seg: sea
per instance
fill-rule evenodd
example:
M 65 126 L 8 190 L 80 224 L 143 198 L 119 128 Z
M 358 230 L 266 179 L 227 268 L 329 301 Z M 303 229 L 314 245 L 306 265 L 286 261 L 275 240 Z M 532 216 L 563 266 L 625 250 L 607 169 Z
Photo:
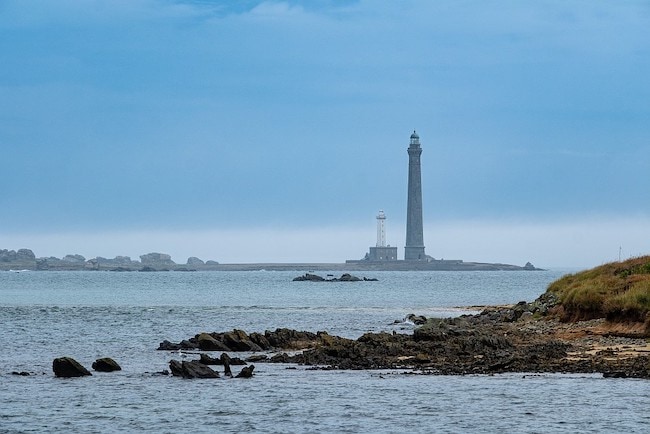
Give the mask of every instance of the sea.
M 375 282 L 292 282 L 301 272 L 260 270 L 241 272 L 64 272 L 32 271 L 0 272 L 0 433 L 66 432 L 81 433 L 152 432 L 161 433 L 229 433 L 252 432 L 275 433 L 402 433 L 495 433 L 604 432 L 647 433 L 650 426 L 650 384 L 647 380 L 602 378 L 599 374 L 576 375 L 523 373 L 496 375 L 443 376 L 425 375 L 405 370 L 367 370 L 359 371 L 313 370 L 300 365 L 256 363 L 253 379 L 226 378 L 189 380 L 157 374 L 169 367 L 169 360 L 182 357 L 178 353 L 156 350 L 162 340 L 177 342 L 199 333 L 240 329 L 250 333 L 284 327 L 356 338 L 367 332 L 411 333 L 414 326 L 404 319 L 410 313 L 432 317 L 447 317 L 477 312 L 478 306 L 532 301 L 567 270 L 536 271 L 408 272 L 356 272 L 360 276 L 379 279 Z M 111 357 L 121 365 L 122 371 L 68 379 L 56 378 L 51 370 L 54 357 L 71 356 L 89 369 L 96 358 Z M 11 373 L 24 371 L 31 375 L 21 376 Z

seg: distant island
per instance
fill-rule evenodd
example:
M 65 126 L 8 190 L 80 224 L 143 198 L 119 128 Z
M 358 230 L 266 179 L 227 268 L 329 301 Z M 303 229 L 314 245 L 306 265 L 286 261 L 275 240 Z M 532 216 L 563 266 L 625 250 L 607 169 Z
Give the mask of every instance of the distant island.
M 13 270 L 17 271 L 26 270 L 43 271 L 47 270 L 60 271 L 72 271 L 81 270 L 96 271 L 100 270 L 107 271 L 190 271 L 214 269 L 219 263 L 211 260 L 205 261 L 195 257 L 190 257 L 185 264 L 177 264 L 172 260 L 170 255 L 163 253 L 149 253 L 140 256 L 140 260 L 133 260 L 128 256 L 117 256 L 112 259 L 97 257 L 90 259 L 78 254 L 68 254 L 62 258 L 50 257 L 36 257 L 32 250 L 28 249 L 10 250 L 0 249 L 0 270 Z
M 139 260 L 135 260 L 128 256 L 117 256 L 111 259 L 100 257 L 88 259 L 78 254 L 69 254 L 61 258 L 53 257 L 37 257 L 32 250 L 24 248 L 17 250 L 0 249 L 0 271 L 21 271 L 25 270 L 36 271 L 114 271 L 119 272 L 138 271 L 142 272 L 153 271 L 246 271 L 263 270 L 346 271 L 426 271 L 430 270 L 443 271 L 517 271 L 521 270 L 530 271 L 540 270 L 528 262 L 524 266 L 496 263 L 465 262 L 461 260 L 438 260 L 429 258 L 425 261 L 406 261 L 402 260 L 390 261 L 348 261 L 344 263 L 257 263 L 223 264 L 213 260 L 203 260 L 197 257 L 189 257 L 184 265 L 173 261 L 169 254 L 153 252 L 141 255 Z

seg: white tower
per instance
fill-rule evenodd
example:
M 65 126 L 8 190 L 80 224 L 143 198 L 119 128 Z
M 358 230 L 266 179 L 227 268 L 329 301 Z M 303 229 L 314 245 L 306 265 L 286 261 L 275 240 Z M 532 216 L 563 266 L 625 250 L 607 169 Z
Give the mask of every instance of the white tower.
M 376 247 L 386 247 L 386 240 L 385 223 L 386 217 L 382 209 L 376 217 L 377 221 L 377 240 Z

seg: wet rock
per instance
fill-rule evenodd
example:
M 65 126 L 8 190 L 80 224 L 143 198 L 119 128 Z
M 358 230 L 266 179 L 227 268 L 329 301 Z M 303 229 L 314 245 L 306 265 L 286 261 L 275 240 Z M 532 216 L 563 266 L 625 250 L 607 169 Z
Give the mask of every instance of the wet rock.
M 279 353 L 272 356 L 271 356 L 269 360 L 273 363 L 290 363 L 292 359 L 290 357 L 287 353 Z
M 254 332 L 249 335 L 249 339 L 263 350 L 267 350 L 271 349 L 271 345 L 267 338 L 262 334 Z
M 113 358 L 101 358 L 96 360 L 92 365 L 92 369 L 99 372 L 109 372 L 118 371 L 122 369 L 119 364 L 112 359 Z
M 224 366 L 224 375 L 231 377 L 232 377 L 232 372 L 230 366 L 230 362 L 231 360 L 227 353 L 222 353 L 220 358 L 223 366 Z
M 88 370 L 75 360 L 70 357 L 61 357 L 53 360 L 53 370 L 56 377 L 61 377 L 66 378 L 73 377 L 90 376 L 92 375 Z
M 236 375 L 236 378 L 250 378 L 253 376 L 253 372 L 255 368 L 254 364 L 249 366 L 245 367 L 241 370 L 239 374 Z
M 204 351 L 220 351 L 229 350 L 229 347 L 213 337 L 213 336 L 207 333 L 202 333 L 197 336 L 198 348 Z
M 255 352 L 262 351 L 262 348 L 250 340 L 247 334 L 240 330 L 233 330 L 232 332 L 224 333 L 222 336 L 223 342 L 227 348 L 233 351 L 238 351 Z
M 10 374 L 17 376 L 30 376 L 31 374 L 29 372 L 25 371 L 14 371 Z
M 199 362 L 205 365 L 221 365 L 222 363 L 220 359 L 218 358 L 214 358 L 207 354 L 200 354 L 200 357 Z
M 603 375 L 604 378 L 627 378 L 627 376 L 626 372 L 618 371 L 611 372 L 607 371 L 609 372 L 604 372 Z
M 427 318 L 426 317 L 421 315 L 410 314 L 405 318 L 407 322 L 408 321 L 409 321 L 416 325 L 422 325 L 426 323 L 427 322 Z
M 281 328 L 274 331 L 265 331 L 265 337 L 272 348 L 283 349 L 303 349 L 314 345 L 320 342 L 321 338 L 321 334 L 327 336 L 327 332 L 320 332 L 317 334 L 310 332 L 298 331 L 285 328 Z
M 165 340 L 160 343 L 158 348 L 156 349 L 159 350 L 172 351 L 176 351 L 181 349 L 181 343 L 177 344 L 173 343 L 167 340 Z
M 293 279 L 293 281 L 319 281 L 317 282 L 325 281 L 325 279 L 321 276 L 309 273 L 307 273 L 302 276 L 299 276 Z
M 348 273 L 344 273 L 346 274 L 342 274 L 342 275 L 338 280 L 342 282 L 355 282 L 362 281 L 362 279 L 356 276 L 352 275 Z
M 197 361 L 184 361 L 170 360 L 170 370 L 173 376 L 178 376 L 189 379 L 194 378 L 219 378 L 219 373 L 207 366 Z
M 268 356 L 263 354 L 259 354 L 261 355 L 255 355 L 251 356 L 246 359 L 246 362 L 252 363 L 264 361 L 268 359 Z

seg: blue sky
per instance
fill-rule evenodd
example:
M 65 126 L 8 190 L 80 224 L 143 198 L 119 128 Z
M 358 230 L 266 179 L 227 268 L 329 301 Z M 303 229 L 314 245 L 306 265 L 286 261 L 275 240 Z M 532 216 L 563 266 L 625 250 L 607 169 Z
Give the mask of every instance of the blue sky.
M 375 214 L 382 208 L 388 216 L 388 241 L 403 253 L 408 139 L 414 128 L 421 137 L 426 252 L 437 258 L 523 263 L 529 260 L 540 266 L 591 266 L 623 256 L 650 252 L 650 2 L 640 1 L 287 1 L 60 0 L 55 2 L 0 0 L 0 173 L 4 182 L 0 202 L 0 248 L 30 247 L 40 256 L 80 253 L 89 257 L 167 251 L 178 263 L 193 255 L 225 262 L 341 261 L 359 257 L 375 242 Z

